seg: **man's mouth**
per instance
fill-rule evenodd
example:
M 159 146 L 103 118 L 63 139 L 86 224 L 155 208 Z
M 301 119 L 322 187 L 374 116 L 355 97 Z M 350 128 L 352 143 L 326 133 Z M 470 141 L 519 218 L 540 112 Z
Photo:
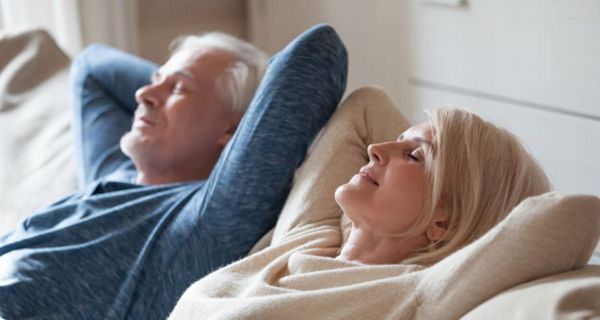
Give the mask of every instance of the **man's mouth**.
M 155 126 L 156 124 L 156 122 L 150 119 L 150 118 L 146 116 L 142 116 L 138 118 L 138 119 L 145 124 L 151 126 Z
M 373 177 L 369 172 L 368 170 L 363 168 L 359 172 L 359 176 L 364 179 L 378 186 L 379 186 L 379 184 Z

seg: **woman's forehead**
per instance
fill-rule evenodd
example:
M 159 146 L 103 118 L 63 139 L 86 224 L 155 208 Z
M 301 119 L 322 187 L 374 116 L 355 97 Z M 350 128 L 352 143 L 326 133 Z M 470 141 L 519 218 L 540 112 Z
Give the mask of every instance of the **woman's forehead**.
M 401 140 L 407 139 L 410 140 L 416 140 L 420 141 L 427 142 L 431 145 L 433 138 L 433 127 L 429 121 L 424 121 L 409 128 L 400 135 L 398 139 Z

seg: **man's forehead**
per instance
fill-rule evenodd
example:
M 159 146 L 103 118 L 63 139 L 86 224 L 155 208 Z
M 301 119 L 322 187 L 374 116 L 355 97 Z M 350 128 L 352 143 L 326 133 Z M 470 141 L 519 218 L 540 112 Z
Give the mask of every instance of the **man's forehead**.
M 163 75 L 170 74 L 178 74 L 187 78 L 198 78 L 199 75 L 204 74 L 216 74 L 222 72 L 231 62 L 231 56 L 225 52 L 213 49 L 181 49 L 171 56 L 167 62 L 159 68 L 158 72 Z
M 189 68 L 190 66 L 194 64 L 195 60 L 191 53 L 187 52 L 180 51 L 171 56 L 157 71 L 161 74 L 169 74 L 179 72 L 183 72 L 189 75 L 193 75 Z

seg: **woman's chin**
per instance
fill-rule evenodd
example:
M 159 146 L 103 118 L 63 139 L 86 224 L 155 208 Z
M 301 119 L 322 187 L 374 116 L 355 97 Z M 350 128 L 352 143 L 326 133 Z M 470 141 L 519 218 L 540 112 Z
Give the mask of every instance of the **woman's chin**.
M 335 200 L 337 204 L 341 207 L 344 212 L 350 210 L 358 205 L 360 205 L 361 193 L 358 186 L 349 181 L 348 183 L 342 185 L 337 188 L 335 192 Z
M 349 191 L 346 183 L 338 187 L 337 188 L 334 194 L 334 196 L 336 203 L 342 207 L 343 207 L 343 203 L 346 197 L 346 195 Z
M 356 197 L 361 191 L 365 186 L 361 185 L 366 182 L 364 182 L 358 174 L 356 174 L 346 183 L 341 185 L 336 189 L 335 196 L 338 205 L 341 198 L 346 197 Z

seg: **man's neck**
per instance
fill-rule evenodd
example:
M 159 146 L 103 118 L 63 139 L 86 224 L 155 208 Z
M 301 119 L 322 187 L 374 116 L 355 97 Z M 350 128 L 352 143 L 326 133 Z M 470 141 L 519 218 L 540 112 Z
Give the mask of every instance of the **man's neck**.
M 153 173 L 146 170 L 138 170 L 137 178 L 136 179 L 136 183 L 144 185 L 152 185 L 173 183 L 194 181 L 207 179 L 210 174 L 210 170 L 197 170 L 190 172 L 186 172 L 182 170 L 168 170 L 163 172 L 157 173 Z

